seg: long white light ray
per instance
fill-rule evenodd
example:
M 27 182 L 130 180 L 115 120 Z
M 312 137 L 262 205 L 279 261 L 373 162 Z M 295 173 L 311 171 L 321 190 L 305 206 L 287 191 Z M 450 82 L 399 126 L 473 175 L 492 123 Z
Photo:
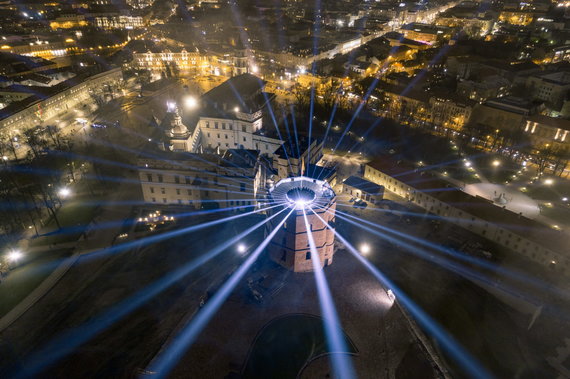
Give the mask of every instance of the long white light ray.
M 154 235 L 131 241 L 126 242 L 106 248 L 96 250 L 82 255 L 82 260 L 93 259 L 98 257 L 123 251 L 127 249 L 141 246 L 141 244 L 149 244 L 158 242 L 163 240 L 199 230 L 233 220 L 281 206 L 284 203 L 277 203 L 277 204 L 264 208 L 237 215 L 230 216 L 225 218 L 219 219 L 204 223 L 190 226 L 185 228 L 169 231 L 156 235 Z M 240 208 L 251 207 L 253 206 L 243 206 L 239 207 L 234 207 L 234 209 Z
M 148 285 L 134 294 L 95 317 L 86 323 L 70 330 L 51 341 L 26 360 L 30 363 L 20 371 L 11 376 L 16 379 L 33 377 L 37 375 L 43 370 L 73 352 L 80 346 L 129 314 L 157 295 L 207 262 L 242 240 L 255 230 L 264 225 L 270 220 L 289 209 L 285 208 L 256 224 L 196 259 L 184 264 L 176 270 Z
M 335 235 L 358 261 L 365 266 L 372 275 L 386 288 L 392 290 L 395 295 L 397 300 L 411 313 L 414 318 L 429 334 L 433 336 L 449 355 L 468 373 L 470 377 L 477 379 L 484 378 L 493 378 L 494 376 L 489 372 L 468 352 L 443 328 L 424 311 L 410 298 L 398 286 L 367 260 L 343 237 L 323 219 L 317 214 L 313 212 Z
M 335 216 L 361 228 L 390 242 L 401 244 L 405 251 L 418 257 L 423 260 L 436 264 L 449 271 L 462 276 L 467 279 L 483 282 L 494 287 L 496 289 L 516 298 L 523 299 L 537 306 L 543 303 L 539 299 L 533 296 L 522 293 L 513 287 L 505 283 L 497 283 L 491 280 L 488 274 L 481 273 L 473 270 L 461 263 L 457 263 L 442 256 L 431 254 L 424 248 L 414 245 L 414 243 L 421 244 L 421 242 L 412 238 L 400 236 L 397 231 L 392 231 L 388 229 L 384 231 L 377 231 L 362 224 L 370 223 L 355 217 L 356 222 L 345 216 L 345 213 L 337 211 Z M 445 254 L 451 254 L 439 248 L 427 246 L 427 248 L 434 249 Z M 468 261 L 457 254 L 454 257 L 464 262 Z M 527 284 L 533 284 L 532 280 L 527 277 Z M 509 275 L 507 271 L 502 275 Z M 478 264 L 474 260 L 472 264 Z M 521 275 L 520 280 L 525 279 Z M 405 239 L 411 241 L 406 243 Z M 518 279 L 514 275 L 513 279 Z M 400 237 L 399 240 L 396 236 Z
M 347 349 L 341 325 L 328 284 L 320 264 L 320 259 L 307 217 L 304 207 L 303 210 L 303 215 L 309 243 L 311 258 L 319 300 L 320 310 L 324 321 L 324 325 L 329 351 L 335 355 L 331 355 L 331 361 L 335 377 L 341 379 L 347 379 L 355 377 L 354 369 L 347 353 Z M 311 209 L 314 214 L 316 213 Z
M 186 351 L 194 342 L 200 333 L 214 315 L 230 295 L 236 286 L 285 222 L 294 210 L 292 208 L 289 213 L 285 216 L 273 230 L 249 256 L 221 287 L 174 340 L 151 364 L 146 370 L 155 373 L 157 378 L 166 378 Z

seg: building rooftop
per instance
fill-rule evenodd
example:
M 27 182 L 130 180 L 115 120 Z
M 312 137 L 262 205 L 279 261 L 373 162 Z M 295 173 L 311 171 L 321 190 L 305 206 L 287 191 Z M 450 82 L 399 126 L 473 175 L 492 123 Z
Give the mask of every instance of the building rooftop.
M 528 117 L 528 121 L 534 122 L 552 127 L 561 129 L 566 130 L 570 130 L 570 120 L 554 117 L 550 117 L 538 114 Z
M 216 168 L 225 168 L 227 172 L 232 172 L 231 168 L 240 169 L 252 169 L 256 167 L 259 155 L 259 151 L 255 150 L 237 149 L 230 149 L 226 151 L 221 155 L 210 153 L 199 153 L 177 152 L 166 151 L 158 149 L 153 149 L 153 158 L 139 158 L 138 162 L 138 166 L 142 168 L 188 171 L 205 171 L 214 172 Z M 243 171 L 240 171 L 237 176 L 243 175 Z
M 356 176 L 350 176 L 344 181 L 344 185 L 345 184 L 358 189 L 366 193 L 373 195 L 381 195 L 384 191 L 384 187 L 377 184 Z
M 504 97 L 496 98 L 488 100 L 483 104 L 492 108 L 500 109 L 506 111 L 523 115 L 527 115 L 531 113 L 534 107 L 533 103 L 529 100 L 524 99 L 512 96 L 506 96 Z
M 268 101 L 274 96 L 263 92 L 266 82 L 256 76 L 246 73 L 229 79 L 223 83 L 209 91 L 201 97 L 202 108 L 200 110 L 200 114 L 206 116 L 226 118 L 239 118 L 239 113 L 246 113 L 251 114 L 263 109 Z

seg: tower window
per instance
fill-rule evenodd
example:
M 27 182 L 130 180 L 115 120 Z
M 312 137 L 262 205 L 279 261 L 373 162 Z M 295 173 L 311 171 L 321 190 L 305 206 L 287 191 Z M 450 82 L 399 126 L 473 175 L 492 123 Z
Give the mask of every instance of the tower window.
M 310 260 L 311 258 L 311 252 L 309 251 L 307 252 L 306 253 L 306 260 Z

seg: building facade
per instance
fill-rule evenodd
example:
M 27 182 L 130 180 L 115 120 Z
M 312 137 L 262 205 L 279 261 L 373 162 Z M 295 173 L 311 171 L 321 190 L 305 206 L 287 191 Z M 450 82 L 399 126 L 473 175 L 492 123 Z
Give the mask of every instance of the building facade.
M 155 159 L 143 158 L 138 161 L 139 180 L 141 184 L 144 201 L 151 204 L 170 205 L 182 205 L 192 207 L 196 209 L 206 209 L 240 207 L 250 210 L 247 206 L 256 206 L 258 192 L 262 182 L 258 159 L 258 152 L 247 150 L 228 150 L 223 155 L 209 154 L 195 154 L 187 153 L 183 154 L 156 152 L 157 155 L 163 154 L 163 159 Z
M 111 93 L 120 86 L 123 78 L 121 69 L 116 68 L 85 78 L 76 77 L 52 87 L 48 96 L 31 96 L 24 99 L 20 102 L 13 103 L 0 111 L 0 132 L 12 135 L 16 135 L 46 120 L 68 112 L 80 104 L 93 100 L 94 96 L 104 96 Z
M 564 234 L 547 226 L 495 205 L 490 201 L 480 197 L 474 197 L 456 188 L 424 171 L 418 171 L 412 166 L 393 161 L 392 157 L 382 157 L 366 165 L 363 178 L 383 186 L 388 190 L 433 214 L 444 217 L 455 224 L 491 241 L 526 257 L 539 264 L 561 272 L 570 276 L 570 261 L 569 257 L 570 249 Z
M 382 186 L 362 178 L 355 176 L 349 176 L 342 184 L 342 192 L 346 195 L 352 197 L 375 204 L 379 202 L 383 199 L 384 191 L 384 187 Z

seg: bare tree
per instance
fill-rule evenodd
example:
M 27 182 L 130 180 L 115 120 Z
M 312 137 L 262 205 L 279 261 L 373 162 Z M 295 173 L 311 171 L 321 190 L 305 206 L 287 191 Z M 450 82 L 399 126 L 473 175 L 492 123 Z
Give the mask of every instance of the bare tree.
M 328 81 L 320 86 L 318 94 L 321 96 L 321 102 L 326 113 L 330 113 L 335 105 L 338 104 L 340 97 L 341 99 L 340 93 L 342 90 L 342 81 L 332 78 Z
M 24 132 L 24 138 L 25 142 L 28 146 L 33 154 L 34 158 L 39 158 L 41 151 L 47 147 L 46 141 L 37 130 L 36 128 L 30 128 Z
M 301 109 L 306 110 L 309 106 L 311 99 L 311 88 L 306 88 L 298 84 L 297 84 L 292 88 L 292 93 L 295 99 L 295 105 Z

